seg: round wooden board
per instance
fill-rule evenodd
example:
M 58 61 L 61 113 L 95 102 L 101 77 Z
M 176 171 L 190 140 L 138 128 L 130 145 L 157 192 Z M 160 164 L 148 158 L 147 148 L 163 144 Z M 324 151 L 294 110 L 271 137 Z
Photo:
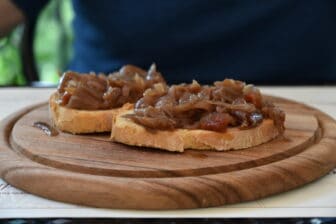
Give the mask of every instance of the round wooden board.
M 109 134 L 91 135 L 73 135 L 64 133 L 51 137 L 33 126 L 33 122 L 40 121 L 50 123 L 47 104 L 36 105 L 23 109 L 1 122 L 0 133 L 0 173 L 2 178 L 12 185 L 30 193 L 54 200 L 98 207 L 137 209 L 177 209 L 209 207 L 252 200 L 289 190 L 310 182 L 324 175 L 336 166 L 336 122 L 326 114 L 305 105 L 284 99 L 272 97 L 272 100 L 286 112 L 285 134 L 267 143 L 248 149 L 224 152 L 187 150 L 183 153 L 174 153 L 146 148 L 132 147 L 110 142 Z

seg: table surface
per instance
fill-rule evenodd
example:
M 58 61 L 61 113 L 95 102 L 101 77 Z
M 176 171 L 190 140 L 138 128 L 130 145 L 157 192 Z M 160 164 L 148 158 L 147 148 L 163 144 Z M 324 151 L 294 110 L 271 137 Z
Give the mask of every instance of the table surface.
M 100 209 L 68 204 L 47 200 L 21 191 L 11 186 L 4 181 L 0 179 L 0 218 L 27 217 L 27 218 L 38 217 L 327 217 L 336 216 L 336 169 L 324 177 L 314 182 L 297 189 L 255 201 L 213 208 L 181 210 L 155 211 L 124 210 L 112 209 Z M 317 108 L 336 119 L 336 86 L 318 86 L 316 87 L 260 87 L 263 93 L 286 98 L 302 102 Z M 0 89 L 0 120 L 23 107 L 36 103 L 47 101 L 48 97 L 56 89 L 50 88 L 9 88 L 5 87 Z

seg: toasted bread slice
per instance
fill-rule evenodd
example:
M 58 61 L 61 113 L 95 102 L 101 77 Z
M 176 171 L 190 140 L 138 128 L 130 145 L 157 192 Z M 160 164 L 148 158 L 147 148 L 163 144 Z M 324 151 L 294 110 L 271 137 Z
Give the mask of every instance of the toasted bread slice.
M 50 97 L 49 102 L 49 107 L 50 115 L 53 125 L 62 131 L 69 132 L 73 134 L 87 133 L 104 132 L 110 132 L 112 128 L 112 117 L 117 114 L 121 111 L 131 109 L 133 106 L 133 104 L 126 103 L 123 107 L 107 110 L 98 110 L 94 111 L 86 110 L 81 110 L 68 108 L 60 105 L 56 102 L 57 98 L 57 93 L 53 93 Z
M 278 135 L 278 130 L 274 125 L 272 120 L 266 119 L 258 126 L 250 129 L 242 130 L 238 128 L 228 128 L 224 133 L 205 130 L 200 130 L 178 129 L 170 131 L 166 130 L 152 130 L 138 124 L 127 118 L 122 116 L 128 113 L 132 113 L 132 110 L 126 110 L 113 114 L 111 138 L 114 141 L 130 145 L 157 148 L 170 151 L 182 152 L 186 149 L 209 150 L 215 150 L 222 151 L 240 149 L 252 147 L 269 141 Z

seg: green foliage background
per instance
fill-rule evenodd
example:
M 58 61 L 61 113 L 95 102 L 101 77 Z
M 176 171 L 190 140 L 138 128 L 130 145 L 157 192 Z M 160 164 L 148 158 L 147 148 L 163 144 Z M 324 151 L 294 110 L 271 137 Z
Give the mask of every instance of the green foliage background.
M 73 39 L 73 35 L 71 27 L 71 23 L 74 16 L 70 0 L 52 0 L 41 13 L 38 22 L 35 35 L 34 47 L 35 57 L 38 69 L 40 80 L 52 84 L 56 84 L 59 79 L 59 75 L 67 66 L 72 54 L 71 44 Z M 22 70 L 19 49 L 20 42 L 22 34 L 22 26 L 19 26 L 7 37 L 0 40 L 0 85 L 24 85 L 26 84 Z

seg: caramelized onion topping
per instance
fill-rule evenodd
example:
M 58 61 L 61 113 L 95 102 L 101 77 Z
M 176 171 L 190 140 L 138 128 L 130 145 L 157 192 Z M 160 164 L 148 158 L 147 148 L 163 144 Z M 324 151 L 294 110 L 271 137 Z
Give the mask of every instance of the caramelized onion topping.
M 201 86 L 196 80 L 189 84 L 173 85 L 169 87 L 162 83 L 156 83 L 151 88 L 146 90 L 141 98 L 136 102 L 134 112 L 125 116 L 137 123 L 149 128 L 166 130 L 178 128 L 195 129 L 202 129 L 223 132 L 229 127 L 237 127 L 244 129 L 255 127 L 261 123 L 265 117 L 273 120 L 280 133 L 283 133 L 285 116 L 284 112 L 269 102 L 264 101 L 258 88 L 251 85 L 246 85 L 243 82 L 230 79 L 216 82 L 210 86 Z
M 59 98 L 58 103 L 63 106 L 74 109 L 93 110 L 101 110 L 119 107 L 126 103 L 134 103 L 143 96 L 144 91 L 157 83 L 162 83 L 162 85 L 166 85 L 162 75 L 156 69 L 155 63 L 153 64 L 148 71 L 142 70 L 141 68 L 131 65 L 124 66 L 117 72 L 108 75 L 91 73 L 89 74 L 81 74 L 71 71 L 63 73 L 58 89 Z
M 91 73 L 89 74 L 81 74 L 69 71 L 63 74 L 58 89 L 58 103 L 63 106 L 74 109 L 93 110 L 104 110 L 119 107 L 126 103 L 135 103 L 134 114 L 124 115 L 133 121 L 146 127 L 154 129 L 169 130 L 177 128 L 196 129 L 202 129 L 223 132 L 229 127 L 237 127 L 243 129 L 255 127 L 261 123 L 264 118 L 272 119 L 279 132 L 283 134 L 284 130 L 285 113 L 271 103 L 264 100 L 258 88 L 252 85 L 247 85 L 243 82 L 231 79 L 227 79 L 215 82 L 211 85 L 206 85 L 202 86 L 195 80 L 189 84 L 183 84 L 167 86 L 161 74 L 156 69 L 155 63 L 146 71 L 136 66 L 128 65 L 124 66 L 117 72 L 112 73 L 108 75 Z

